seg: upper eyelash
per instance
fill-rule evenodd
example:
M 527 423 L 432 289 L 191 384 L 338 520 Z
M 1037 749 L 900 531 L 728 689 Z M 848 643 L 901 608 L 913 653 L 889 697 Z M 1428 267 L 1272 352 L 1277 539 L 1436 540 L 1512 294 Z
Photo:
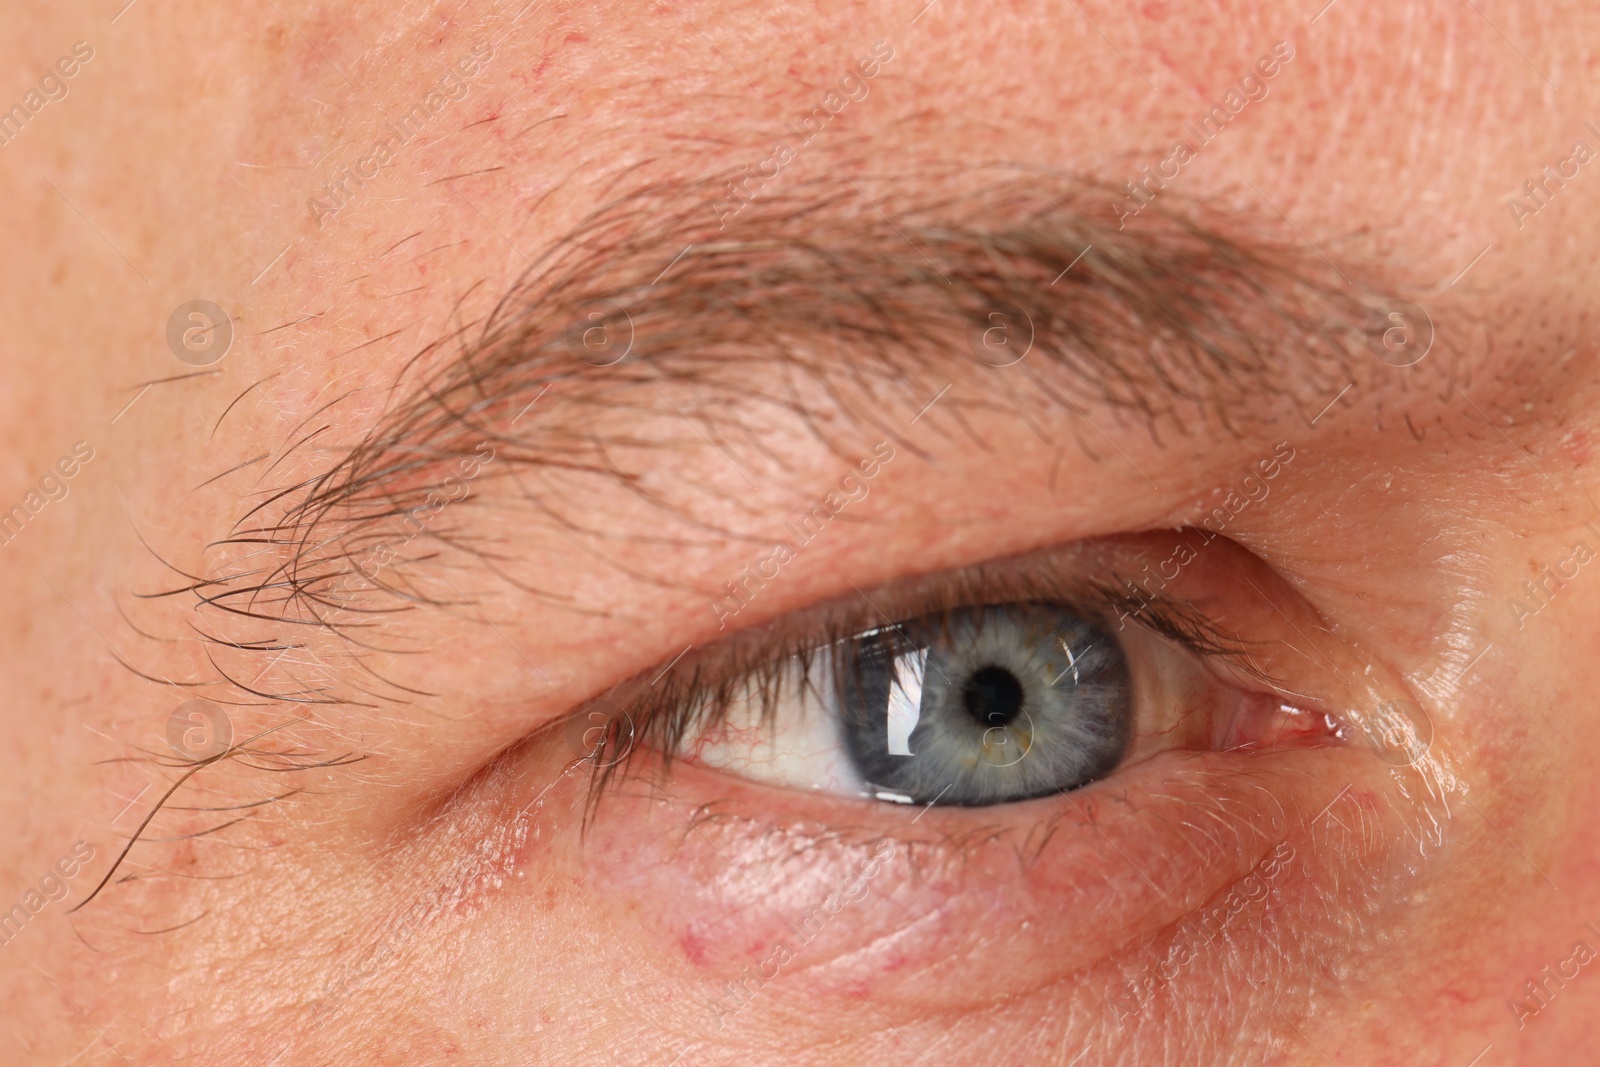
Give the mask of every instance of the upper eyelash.
M 1114 612 L 1117 618 L 1135 621 L 1152 631 L 1176 642 L 1198 655 L 1227 660 L 1246 673 L 1266 681 L 1272 681 L 1254 661 L 1253 653 L 1263 642 L 1249 641 L 1224 629 L 1191 601 L 1162 594 L 1146 599 L 1109 583 L 1091 581 L 1094 599 L 1107 611 Z
M 591 814 L 616 778 L 627 775 L 638 749 L 648 747 L 664 773 L 690 731 L 712 730 L 725 721 L 735 697 L 755 692 L 761 702 L 761 724 L 771 726 L 783 688 L 798 676 L 809 686 L 815 657 L 829 655 L 841 662 L 847 642 L 874 628 L 952 612 L 982 604 L 1033 602 L 1059 604 L 1115 632 L 1127 620 L 1170 640 L 1203 659 L 1222 659 L 1241 672 L 1275 685 L 1256 663 L 1253 650 L 1263 645 L 1226 631 L 1192 601 L 1164 594 L 1141 598 L 1106 577 L 1066 573 L 1047 558 L 1029 561 L 1027 568 L 990 563 L 951 574 L 922 577 L 911 591 L 889 591 L 892 607 L 887 615 L 865 596 L 852 603 L 803 609 L 780 620 L 736 634 L 691 659 L 632 678 L 573 715 L 599 710 L 622 714 L 627 725 L 615 720 L 594 751 L 587 808 Z

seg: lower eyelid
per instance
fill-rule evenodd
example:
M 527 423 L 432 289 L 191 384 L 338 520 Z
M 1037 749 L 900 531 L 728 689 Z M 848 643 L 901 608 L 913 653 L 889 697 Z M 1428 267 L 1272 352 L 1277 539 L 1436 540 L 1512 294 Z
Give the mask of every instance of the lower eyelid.
M 709 980 L 732 977 L 793 933 L 799 918 L 832 901 L 838 906 L 824 929 L 806 942 L 789 971 L 806 974 L 815 994 L 843 996 L 853 981 L 869 991 L 875 1004 L 962 1007 L 1019 994 L 1096 964 L 1182 920 L 1257 867 L 1281 842 L 1309 852 L 1306 824 L 1332 793 L 1316 770 L 1327 754 L 1301 751 L 1277 757 L 1171 752 L 1128 768 L 1116 778 L 1065 796 L 994 808 L 910 810 L 792 792 L 775 805 L 773 790 L 692 766 L 676 764 L 656 800 L 633 792 L 608 798 L 593 830 L 593 889 L 626 906 L 684 965 Z M 880 863 L 864 895 L 851 884 L 887 840 L 894 858 Z M 1331 859 L 1340 864 L 1370 861 L 1357 850 Z

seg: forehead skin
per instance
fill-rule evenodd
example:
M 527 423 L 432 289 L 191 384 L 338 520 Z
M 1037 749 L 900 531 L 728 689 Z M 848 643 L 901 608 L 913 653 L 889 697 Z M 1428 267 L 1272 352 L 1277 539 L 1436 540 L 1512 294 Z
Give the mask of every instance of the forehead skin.
M 172 587 L 147 545 L 181 569 L 205 567 L 204 545 L 223 536 L 253 502 L 249 480 L 195 490 L 226 470 L 320 426 L 351 443 L 375 422 L 406 360 L 464 324 L 481 320 L 542 249 L 611 199 L 654 182 L 694 183 L 761 162 L 859 59 L 887 40 L 894 56 L 834 125 L 783 169 L 783 182 L 855 176 L 867 199 L 972 161 L 1087 175 L 1111 186 L 1166 158 L 1188 121 L 1218 102 L 1275 41 L 1296 48 L 1257 99 L 1172 184 L 1172 198 L 1341 263 L 1370 265 L 1434 307 L 1448 343 L 1401 383 L 1363 377 L 1296 472 L 1307 489 L 1240 539 L 1384 640 L 1388 665 L 1436 702 L 1480 790 L 1460 803 L 1449 888 L 1421 890 L 1349 999 L 1309 1005 L 1297 1017 L 1335 1062 L 1467 1062 L 1485 1044 L 1502 1062 L 1554 1062 L 1587 1043 L 1600 983 L 1563 988 L 1527 1034 L 1506 1013 L 1523 980 L 1570 955 L 1597 879 L 1591 777 L 1577 773 L 1600 744 L 1589 710 L 1599 599 L 1580 589 L 1537 636 L 1505 628 L 1503 602 L 1522 580 L 1563 556 L 1590 503 L 1594 368 L 1586 283 L 1593 276 L 1600 219 L 1587 170 L 1520 222 L 1506 205 L 1586 131 L 1598 16 L 1578 5 L 1337 4 L 1318 10 L 1237 4 L 138 5 L 22 8 L 8 20 L 0 101 L 19 99 L 76 40 L 94 45 L 69 94 L 45 106 L 0 154 L 0 507 L 19 499 L 74 441 L 97 451 L 66 498 L 0 553 L 0 666 L 10 770 L 0 908 L 83 838 L 96 880 L 167 779 L 124 756 L 157 747 L 170 709 L 184 695 L 133 676 L 197 677 L 208 661 L 190 641 L 188 601 L 134 605 L 131 594 Z M 58 903 L 0 953 L 1 1043 L 15 1062 L 254 1062 L 302 989 L 415 891 L 381 862 L 445 792 L 535 724 L 714 635 L 703 601 L 599 567 L 559 531 L 528 534 L 599 610 L 590 618 L 499 600 L 525 615 L 507 643 L 535 649 L 550 678 L 527 703 L 528 666 L 480 630 L 428 632 L 433 659 L 395 662 L 404 681 L 482 703 L 440 741 L 449 700 L 348 714 L 322 749 L 378 754 L 380 770 L 327 774 L 323 806 L 298 809 L 291 830 L 240 839 L 262 851 L 248 878 L 210 882 L 209 845 L 162 844 L 159 865 L 180 875 L 68 919 Z M 1192 514 L 1191 503 L 1278 437 L 1270 426 L 1199 449 L 1106 420 L 1103 426 L 1164 491 L 1142 498 L 1117 491 L 1126 471 L 1087 473 L 1079 504 L 1031 503 L 1049 460 L 1000 467 L 956 443 L 925 441 L 941 477 L 911 480 L 898 519 L 941 506 L 944 497 L 1017 500 L 1014 521 L 945 529 L 879 517 L 889 533 L 853 533 L 761 609 L 770 615 L 906 574 Z M 536 1045 L 564 1062 L 607 1062 L 606 1039 L 644 1058 L 650 1027 L 607 1005 L 617 975 L 571 964 L 544 929 L 527 960 L 560 971 L 561 991 L 469 941 L 442 943 L 416 966 L 509 993 L 407 1002 L 404 984 L 327 1024 L 323 1048 L 357 1050 L 354 1062 L 518 1062 Z M 485 43 L 492 47 L 462 98 L 442 105 L 415 143 L 319 225 L 316 199 L 338 169 L 438 86 L 442 72 Z M 236 340 L 218 374 L 142 387 L 190 370 L 170 356 L 167 315 L 202 296 L 228 308 Z M 437 898 L 482 881 L 449 832 L 407 855 Z M 738 545 L 657 557 L 709 584 L 748 557 Z M 794 429 L 793 485 L 832 468 Z M 702 449 L 695 469 L 712 496 L 742 492 Z M 986 425 L 1000 448 L 1027 448 L 1016 426 Z M 1322 1062 L 1304 1043 L 1278 1045 L 1283 1063 Z M 596 1025 L 555 1022 L 573 1004 L 590 1004 Z M 756 492 L 743 515 L 792 498 Z

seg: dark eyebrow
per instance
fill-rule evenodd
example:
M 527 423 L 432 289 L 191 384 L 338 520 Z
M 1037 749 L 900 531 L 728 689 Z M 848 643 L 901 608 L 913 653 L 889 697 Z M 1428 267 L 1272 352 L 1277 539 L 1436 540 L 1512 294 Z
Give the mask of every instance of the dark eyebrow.
M 1270 236 L 1263 225 L 1171 198 L 1124 224 L 1117 219 L 1117 193 L 1091 177 L 1014 171 L 915 176 L 894 182 L 823 178 L 750 200 L 731 218 L 726 207 L 733 183 L 666 183 L 638 190 L 599 209 L 539 257 L 488 317 L 430 345 L 403 370 L 392 409 L 329 466 L 268 495 L 238 524 L 230 541 L 277 546 L 286 553 L 268 568 L 207 582 L 207 603 L 320 625 L 343 602 L 326 591 L 350 566 L 364 530 L 415 508 L 445 467 L 489 441 L 507 465 L 605 472 L 608 461 L 594 439 L 596 420 L 631 404 L 666 405 L 658 384 L 688 381 L 713 399 L 695 407 L 698 419 L 736 429 L 740 411 L 773 404 L 806 419 L 818 393 L 855 420 L 895 433 L 885 414 L 894 405 L 913 411 L 958 370 L 998 364 L 1031 340 L 1026 359 L 994 375 L 1001 391 L 1043 390 L 1074 407 L 1110 405 L 1153 421 L 1217 416 L 1225 426 L 1251 416 L 1265 398 L 1329 395 L 1347 380 L 1371 302 L 1375 269 L 1336 268 L 1312 247 Z M 557 385 L 561 415 L 518 425 L 520 411 Z M 998 325 L 1009 332 L 1011 347 L 994 354 L 980 340 Z M 799 380 L 816 386 L 803 402 Z

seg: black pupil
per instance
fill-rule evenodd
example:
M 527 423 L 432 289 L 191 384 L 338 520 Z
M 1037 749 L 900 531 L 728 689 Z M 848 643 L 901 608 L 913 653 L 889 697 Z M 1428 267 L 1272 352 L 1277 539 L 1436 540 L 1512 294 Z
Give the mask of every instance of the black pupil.
M 1016 677 L 1004 668 L 989 666 L 973 672 L 963 690 L 964 709 L 979 723 L 989 727 L 1004 726 L 1020 712 L 1022 701 L 1022 688 Z

